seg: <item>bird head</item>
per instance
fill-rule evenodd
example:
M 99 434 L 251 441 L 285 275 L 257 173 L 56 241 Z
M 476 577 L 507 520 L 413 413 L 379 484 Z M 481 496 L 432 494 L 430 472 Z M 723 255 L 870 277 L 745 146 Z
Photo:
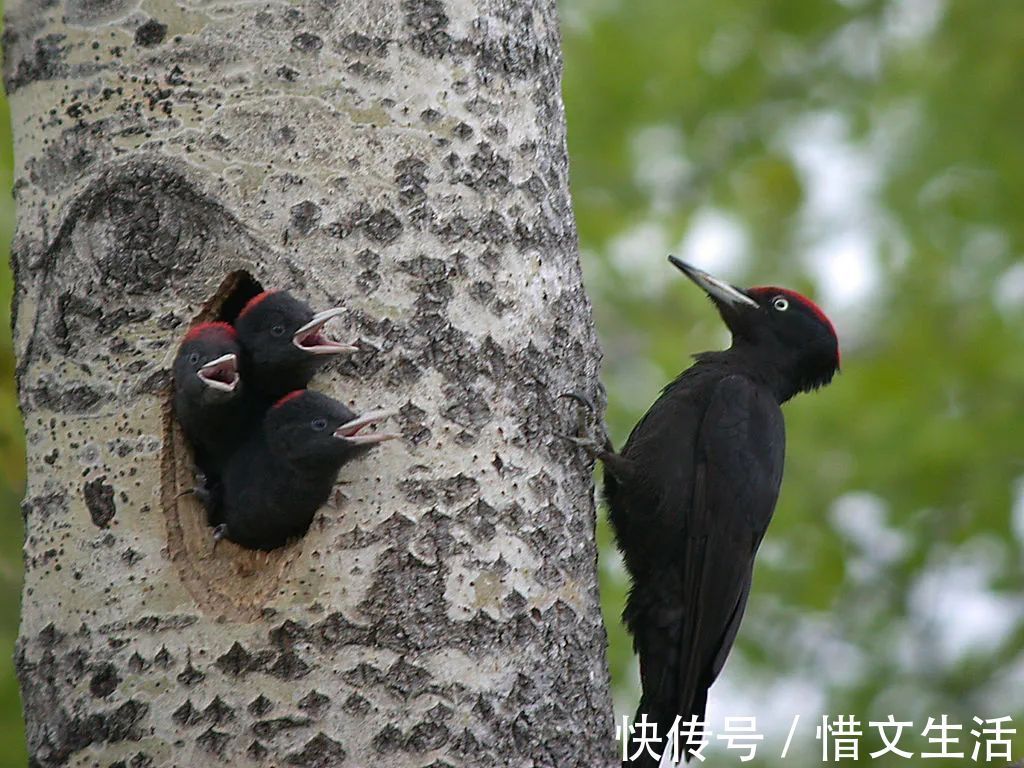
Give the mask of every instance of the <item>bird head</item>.
M 263 422 L 268 444 L 294 466 L 314 470 L 319 467 L 338 466 L 380 443 L 401 437 L 391 433 L 361 433 L 364 428 L 394 415 L 394 411 L 376 410 L 358 416 L 340 402 L 318 392 L 303 389 L 291 392 L 278 400 L 269 410 Z
M 320 357 L 357 351 L 357 347 L 330 340 L 322 330 L 328 321 L 344 312 L 343 308 L 333 308 L 316 313 L 306 304 L 284 291 L 266 291 L 255 296 L 247 303 L 234 322 L 241 343 L 256 366 L 266 367 L 299 365 Z
M 742 290 L 670 255 L 668 260 L 708 294 L 732 334 L 734 349 L 750 351 L 757 364 L 776 368 L 785 379 L 784 400 L 799 392 L 811 390 L 828 384 L 840 367 L 840 352 L 836 332 L 830 320 L 813 301 L 792 290 L 771 286 L 754 287 Z
M 215 322 L 196 325 L 185 335 L 174 362 L 173 371 L 176 388 L 193 394 L 208 402 L 216 402 L 230 399 L 239 394 L 241 381 L 238 370 L 238 360 L 240 349 L 234 328 L 226 323 Z

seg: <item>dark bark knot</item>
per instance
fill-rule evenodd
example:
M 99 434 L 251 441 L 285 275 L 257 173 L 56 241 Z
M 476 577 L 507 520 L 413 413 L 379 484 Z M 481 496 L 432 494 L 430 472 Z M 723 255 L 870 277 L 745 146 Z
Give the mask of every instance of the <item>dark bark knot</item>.
M 121 680 L 115 668 L 112 664 L 106 663 L 96 668 L 90 682 L 90 692 L 96 698 L 105 698 L 111 695 L 115 691 Z
M 323 42 L 320 37 L 312 33 L 307 32 L 303 32 L 296 35 L 292 40 L 292 48 L 297 51 L 304 53 L 315 53 L 323 47 Z
M 114 499 L 114 490 L 112 486 L 106 483 L 106 475 L 84 483 L 83 492 L 86 505 L 93 523 L 99 528 L 107 528 L 116 514 L 116 507 Z
M 7 93 L 12 94 L 23 86 L 39 81 L 56 79 L 66 74 L 67 66 L 65 59 L 67 47 L 63 44 L 66 38 L 61 34 L 50 34 L 33 41 L 32 46 L 15 65 L 8 61 L 5 82 Z M 14 50 L 15 37 L 10 33 L 4 33 L 4 48 L 9 51 Z
M 145 47 L 150 47 L 158 45 L 164 40 L 167 30 L 167 25 L 160 22 L 154 19 L 150 19 L 144 23 L 136 30 L 135 39 L 135 44 Z
M 164 163 L 144 161 L 119 166 L 100 173 L 71 203 L 58 235 L 50 249 L 50 258 L 55 261 L 66 251 L 75 249 L 73 242 L 81 238 L 93 244 L 99 281 L 103 288 L 131 295 L 163 293 L 172 284 L 188 276 L 200 262 L 203 255 L 229 236 L 230 221 L 221 205 L 205 195 L 180 172 Z

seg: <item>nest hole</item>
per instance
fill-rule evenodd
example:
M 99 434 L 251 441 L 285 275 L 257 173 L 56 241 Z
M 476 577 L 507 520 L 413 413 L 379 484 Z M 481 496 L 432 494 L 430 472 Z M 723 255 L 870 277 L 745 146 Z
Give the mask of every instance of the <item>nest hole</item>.
M 173 386 L 164 396 L 161 500 L 167 526 L 168 552 L 181 580 L 193 598 L 203 609 L 232 620 L 248 621 L 258 618 L 264 606 L 275 595 L 286 572 L 302 552 L 302 539 L 270 552 L 262 552 L 246 549 L 224 539 L 214 548 L 213 530 L 208 523 L 206 511 L 193 492 L 195 464 L 191 448 L 175 417 L 173 409 Z M 213 321 L 233 322 L 249 300 L 264 290 L 261 284 L 246 271 L 229 273 L 214 294 L 191 320 L 189 328 L 199 323 Z
M 218 290 L 193 320 L 192 325 L 211 320 L 233 323 L 249 300 L 264 291 L 262 284 L 245 271 L 237 271 L 229 274 L 222 283 Z

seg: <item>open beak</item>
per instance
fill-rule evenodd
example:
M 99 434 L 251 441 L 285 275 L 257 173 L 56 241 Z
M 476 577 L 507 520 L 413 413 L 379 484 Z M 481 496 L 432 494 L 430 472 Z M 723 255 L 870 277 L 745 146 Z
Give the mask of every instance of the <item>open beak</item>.
M 203 365 L 196 373 L 204 385 L 216 390 L 226 392 L 234 392 L 239 384 L 238 362 L 235 354 L 229 353 Z
M 326 355 L 357 352 L 358 347 L 334 341 L 323 335 L 322 330 L 324 325 L 333 318 L 345 312 L 344 308 L 333 308 L 315 314 L 311 320 L 296 331 L 293 336 L 293 343 L 302 350 L 315 355 Z
M 374 424 L 397 414 L 396 410 L 378 410 L 368 412 L 340 426 L 334 433 L 335 438 L 345 439 L 349 442 L 364 445 L 371 445 L 402 437 L 398 434 L 388 433 L 373 433 L 364 435 L 358 434 L 364 427 Z
M 700 287 L 714 300 L 727 306 L 734 307 L 745 305 L 754 308 L 759 308 L 758 303 L 740 290 L 729 284 L 673 256 L 669 255 L 669 261 Z

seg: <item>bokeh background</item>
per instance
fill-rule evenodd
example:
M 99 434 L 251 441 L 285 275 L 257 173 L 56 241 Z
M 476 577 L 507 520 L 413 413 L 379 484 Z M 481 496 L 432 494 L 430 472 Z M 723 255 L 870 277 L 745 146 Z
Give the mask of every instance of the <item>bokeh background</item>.
M 862 760 L 881 766 L 909 764 L 894 755 L 866 760 L 881 744 L 867 722 L 892 714 L 922 730 L 931 714 L 963 723 L 969 758 L 971 717 L 1012 716 L 1024 734 L 1024 262 L 1024 4 L 1010 0 L 816 0 L 563 0 L 565 83 L 574 201 L 586 274 L 604 350 L 610 431 L 617 445 L 691 353 L 729 343 L 715 312 L 698 290 L 664 261 L 671 251 L 740 285 L 783 284 L 813 296 L 833 318 L 842 341 L 843 372 L 830 387 L 787 404 L 788 457 L 783 491 L 759 559 L 750 605 L 737 646 L 711 696 L 711 727 L 720 728 L 725 715 L 756 715 L 767 740 L 756 764 L 775 765 L 795 714 L 802 714 L 788 763 L 820 761 L 814 726 L 822 715 L 856 715 L 863 723 Z M 618 618 L 627 584 L 603 527 L 601 573 L 617 707 L 627 713 L 636 703 L 635 662 Z M 900 746 L 917 753 L 936 749 L 906 735 Z M 707 764 L 738 764 L 738 753 L 721 753 Z
M 737 648 L 711 694 L 711 727 L 718 731 L 725 716 L 755 715 L 764 736 L 755 765 L 818 763 L 821 748 L 813 730 L 822 715 L 853 715 L 863 722 L 862 761 L 883 767 L 909 764 L 898 757 L 866 758 L 882 744 L 866 721 L 892 715 L 915 724 L 899 745 L 916 753 L 930 749 L 919 735 L 930 715 L 966 723 L 964 744 L 969 757 L 971 718 L 1010 715 L 1024 732 L 1024 269 L 1022 253 L 1024 186 L 1024 3 L 1012 0 L 561 0 L 573 194 L 586 275 L 604 349 L 609 428 L 617 444 L 692 353 L 728 344 L 712 306 L 664 260 L 671 251 L 740 285 L 783 284 L 812 295 L 834 319 L 842 341 L 843 373 L 826 389 L 786 405 L 790 452 L 782 497 L 759 559 L 753 595 Z M 0 767 L 26 765 L 20 708 L 11 659 L 17 629 L 24 460 L 8 322 L 0 338 Z M 635 662 L 619 618 L 627 584 L 601 513 L 602 585 L 617 709 L 631 713 L 637 696 Z M 0 99 L 0 188 L 10 190 L 12 164 L 6 103 Z M 0 194 L 0 242 L 6 250 L 13 222 L 11 197 Z M 11 279 L 5 255 L 0 273 L 0 306 L 9 307 Z M 738 754 L 713 747 L 706 766 L 738 764 Z M 777 759 L 796 714 L 801 716 L 788 759 Z M 931 760 L 930 765 L 962 765 L 960 760 Z

